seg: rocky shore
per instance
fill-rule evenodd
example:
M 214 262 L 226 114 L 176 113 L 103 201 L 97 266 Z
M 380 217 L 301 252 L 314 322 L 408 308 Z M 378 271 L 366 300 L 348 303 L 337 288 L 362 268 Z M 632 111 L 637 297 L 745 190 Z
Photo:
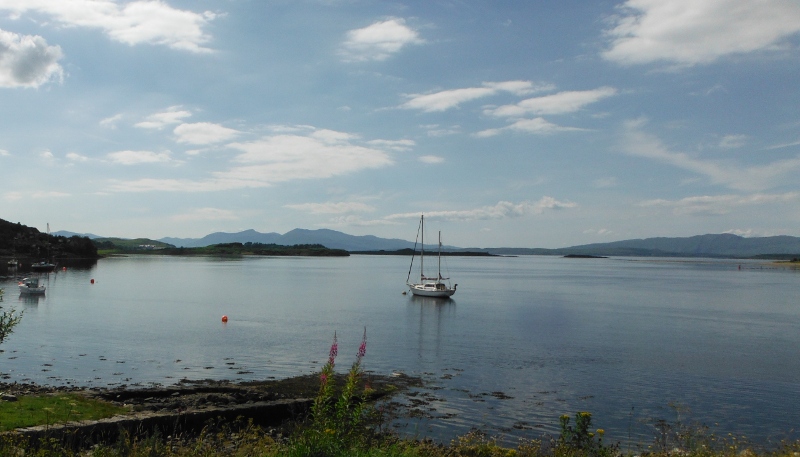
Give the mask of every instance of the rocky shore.
M 269 428 L 271 434 L 278 436 L 287 433 L 292 424 L 305 416 L 319 388 L 319 375 L 307 375 L 280 380 L 238 382 L 205 380 L 201 381 L 184 380 L 172 386 L 148 388 L 86 388 L 70 386 L 45 386 L 27 383 L 0 383 L 0 401 L 14 401 L 20 396 L 71 393 L 96 398 L 127 408 L 129 413 L 101 420 L 52 424 L 15 430 L 11 432 L 32 441 L 55 435 L 82 443 L 113 442 L 123 432 L 133 435 L 145 435 L 155 433 L 189 436 L 198 433 L 211 422 L 249 422 Z M 367 373 L 363 380 L 371 388 L 370 400 L 375 401 L 411 387 L 422 386 L 422 381 L 418 378 L 398 374 L 391 376 L 380 376 Z

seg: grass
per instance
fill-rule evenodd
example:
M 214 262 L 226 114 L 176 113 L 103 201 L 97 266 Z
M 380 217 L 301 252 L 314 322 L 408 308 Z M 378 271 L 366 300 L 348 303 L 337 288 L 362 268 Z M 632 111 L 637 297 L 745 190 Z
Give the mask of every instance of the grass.
M 49 425 L 82 420 L 94 420 L 109 417 L 127 412 L 129 410 L 102 401 L 75 394 L 62 394 L 60 395 L 44 395 L 22 396 L 17 401 L 11 402 L 6 401 L 0 402 L 0 431 L 5 431 L 17 428 L 41 425 Z

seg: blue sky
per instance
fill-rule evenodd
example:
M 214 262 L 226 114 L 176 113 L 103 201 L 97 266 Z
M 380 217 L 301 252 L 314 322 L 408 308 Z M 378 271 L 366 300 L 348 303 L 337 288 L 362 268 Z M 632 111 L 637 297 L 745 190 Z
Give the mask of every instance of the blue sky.
M 558 247 L 623 239 L 728 232 L 745 236 L 800 235 L 800 3 L 795 0 L 463 1 L 259 0 L 0 0 L 0 218 L 36 227 L 126 237 L 200 237 L 211 232 L 253 230 L 284 233 L 294 228 L 329 228 L 357 235 L 412 239 L 423 211 L 432 230 L 442 229 L 445 243 L 467 247 Z

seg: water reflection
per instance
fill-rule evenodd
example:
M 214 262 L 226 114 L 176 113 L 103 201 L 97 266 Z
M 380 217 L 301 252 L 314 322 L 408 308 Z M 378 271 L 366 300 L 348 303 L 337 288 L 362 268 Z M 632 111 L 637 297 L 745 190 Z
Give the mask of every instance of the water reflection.
M 20 293 L 18 298 L 18 302 L 22 303 L 27 306 L 34 306 L 38 305 L 40 301 L 45 299 L 45 294 L 24 294 Z
M 456 303 L 452 298 L 438 298 L 432 297 L 412 296 L 410 300 L 411 306 L 418 309 L 418 339 L 417 352 L 420 359 L 426 358 L 426 354 L 433 354 L 437 360 L 441 354 L 443 336 L 443 330 L 446 325 L 447 321 L 455 315 Z

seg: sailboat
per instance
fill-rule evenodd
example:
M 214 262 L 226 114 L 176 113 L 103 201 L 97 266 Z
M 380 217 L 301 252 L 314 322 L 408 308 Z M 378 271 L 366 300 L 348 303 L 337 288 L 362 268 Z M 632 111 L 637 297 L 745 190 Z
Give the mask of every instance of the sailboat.
M 418 283 L 410 283 L 411 271 L 413 267 L 414 256 L 413 254 L 406 283 L 409 287 L 413 295 L 418 296 L 446 298 L 450 297 L 456 293 L 457 283 L 452 288 L 447 284 L 442 281 L 449 281 L 449 278 L 442 277 L 441 272 L 441 231 L 439 231 L 437 264 L 437 277 L 427 277 L 424 272 L 424 215 L 422 215 L 420 221 L 420 228 L 418 232 L 418 238 L 420 238 L 419 234 L 421 233 L 420 274 Z
M 57 265 L 49 260 L 50 256 L 50 227 L 48 222 L 47 225 L 47 237 L 46 239 L 48 260 L 42 260 L 31 265 L 31 271 L 38 272 L 51 272 L 55 269 Z

